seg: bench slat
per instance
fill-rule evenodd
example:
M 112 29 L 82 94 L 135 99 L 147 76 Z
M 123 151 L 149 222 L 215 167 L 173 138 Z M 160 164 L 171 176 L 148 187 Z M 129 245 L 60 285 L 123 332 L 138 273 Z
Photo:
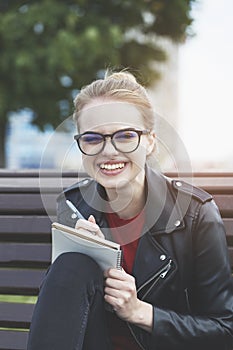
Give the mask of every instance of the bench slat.
M 24 216 L 26 215 L 0 215 L 0 223 L 1 221 L 0 230 L 0 237 L 2 237 L 2 234 L 6 234 L 10 235 L 12 233 L 17 234 L 15 233 L 22 234 L 50 234 L 51 226 L 51 222 L 56 220 L 56 216 L 51 217 L 45 216 L 47 215 L 42 216 L 30 215 Z M 227 235 L 233 235 L 233 217 L 231 218 L 222 218 L 227 231 Z
M 54 192 L 61 192 L 63 189 L 89 176 L 84 172 L 82 172 L 75 174 L 75 172 L 65 174 L 53 173 L 40 177 L 38 172 L 28 172 L 28 175 L 24 172 L 17 172 L 12 176 L 12 172 L 4 173 L 0 169 L 1 188 L 1 192 L 21 192 L 25 193 L 26 191 L 31 192 L 35 191 L 38 192 L 38 189 Z M 166 175 L 174 179 L 180 178 L 194 185 L 202 188 L 212 193 L 233 193 L 233 178 L 232 174 L 200 174 L 190 174 L 195 176 L 180 174 L 177 178 L 177 174 L 173 173 L 167 173 Z
M 222 216 L 225 217 L 233 217 L 233 195 L 222 194 L 218 194 L 213 196 L 216 203 L 220 210 Z
M 22 194 L 15 193 L 6 195 L 0 192 L 0 209 L 1 213 L 5 213 L 8 215 L 11 213 L 20 213 L 28 215 L 34 213 L 38 215 L 42 215 L 46 213 L 44 206 L 45 205 L 47 210 L 55 214 L 56 208 L 56 202 L 57 194 L 46 194 L 41 197 L 41 194 L 32 193 L 23 195 L 23 202 L 22 199 Z M 220 208 L 221 212 L 225 215 L 233 215 L 233 199 L 232 195 L 228 194 L 215 194 L 214 197 L 216 203 Z
M 10 237 L 11 234 L 18 234 L 19 238 L 22 234 L 29 236 L 35 234 L 46 234 L 50 235 L 51 226 L 51 222 L 56 220 L 56 216 L 52 217 L 45 216 L 33 216 L 27 215 L 29 216 L 17 215 L 12 216 L 10 215 L 0 215 L 0 223 L 1 221 L 0 230 L 0 238 L 3 237 L 3 234 L 7 234 L 6 237 Z M 226 229 L 226 233 L 229 237 L 233 235 L 233 218 L 222 218 Z M 8 239 L 11 240 L 11 238 Z
M 26 350 L 27 345 L 28 333 L 27 331 L 16 331 L 4 330 L 0 330 L 0 349 L 5 350 Z
M 63 189 L 68 187 L 88 176 L 75 176 L 75 175 L 68 177 L 63 177 L 58 174 L 53 176 L 49 177 L 20 177 L 20 175 L 15 177 L 0 177 L 1 188 L 1 192 L 9 193 L 14 192 L 22 193 L 28 192 L 30 193 L 42 191 L 47 191 L 51 193 L 55 192 L 56 193 L 60 193 Z M 1 170 L 0 173 L 1 176 Z
M 45 215 L 44 216 L 32 215 L 22 216 L 24 215 L 13 215 L 15 216 L 7 215 L 0 215 L 0 223 L 1 221 L 0 230 L 0 236 L 2 233 L 11 234 L 9 233 L 27 234 L 25 233 L 45 234 L 50 233 L 51 223 L 51 221 L 49 217 Z
M 3 268 L 5 269 L 0 268 L 0 294 L 31 295 L 37 295 L 39 288 L 46 273 L 46 269 L 40 269 L 36 270 L 30 269 L 17 269 Z M 229 247 L 229 253 L 231 265 L 233 268 L 233 247 Z
M 213 177 L 209 176 L 205 177 L 195 177 L 191 180 L 193 185 L 202 188 L 208 192 L 214 194 L 222 194 L 220 193 L 229 194 L 233 194 L 233 178 L 232 176 L 226 177 L 228 176 Z M 187 182 L 190 182 L 189 178 L 187 176 Z
M 27 266 L 34 267 L 38 266 L 39 267 L 43 267 L 47 268 L 51 261 L 51 244 L 43 244 L 13 243 L 0 243 L 0 265 L 6 267 L 13 266 L 18 267 Z M 228 250 L 233 249 L 233 247 L 228 246 Z
M 233 218 L 223 218 L 224 228 L 225 226 L 226 234 L 227 238 L 232 239 L 233 239 Z M 233 246 L 233 241 L 232 244 Z
M 0 302 L 0 312 L 1 316 L 0 323 L 0 327 L 7 328 L 16 328 L 29 329 L 30 324 L 34 308 L 35 305 L 30 303 L 20 303 L 12 302 L 14 303 L 6 302 Z
M 6 266 L 17 266 L 21 263 L 26 263 L 32 267 L 37 265 L 42 266 L 48 266 L 51 260 L 51 244 L 42 243 L 36 244 L 38 243 L 0 243 L 0 264 Z
M 46 210 L 55 214 L 56 208 L 56 202 L 57 194 L 47 194 L 41 197 L 40 193 L 31 193 L 29 194 L 24 192 L 22 201 L 22 194 L 18 193 L 8 194 L 6 195 L 0 192 L 0 213 L 9 215 L 11 213 L 25 214 L 26 215 L 32 214 L 41 215 L 46 214 Z
M 46 273 L 46 269 L 20 269 L 0 268 L 0 294 L 24 295 L 38 295 L 39 288 Z

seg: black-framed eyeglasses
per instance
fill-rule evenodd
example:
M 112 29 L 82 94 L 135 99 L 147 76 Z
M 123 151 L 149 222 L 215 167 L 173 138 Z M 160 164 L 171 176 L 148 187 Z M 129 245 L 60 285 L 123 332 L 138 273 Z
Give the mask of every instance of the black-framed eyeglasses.
M 148 130 L 136 130 L 132 128 L 128 128 L 126 129 L 122 129 L 115 132 L 111 134 L 102 134 L 97 132 L 87 131 L 81 134 L 75 135 L 74 138 L 77 142 L 79 148 L 82 153 L 86 155 L 93 156 L 98 154 L 102 152 L 105 146 L 107 138 L 109 139 L 117 151 L 124 153 L 130 153 L 135 151 L 138 147 L 140 143 L 141 137 L 143 135 L 149 134 L 151 132 Z

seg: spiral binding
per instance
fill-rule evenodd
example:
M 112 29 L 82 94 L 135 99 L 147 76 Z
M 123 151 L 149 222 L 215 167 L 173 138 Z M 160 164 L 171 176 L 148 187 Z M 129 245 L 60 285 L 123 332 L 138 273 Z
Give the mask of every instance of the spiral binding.
M 119 250 L 117 256 L 117 260 L 116 267 L 117 269 L 121 269 L 122 259 L 122 252 L 123 251 Z

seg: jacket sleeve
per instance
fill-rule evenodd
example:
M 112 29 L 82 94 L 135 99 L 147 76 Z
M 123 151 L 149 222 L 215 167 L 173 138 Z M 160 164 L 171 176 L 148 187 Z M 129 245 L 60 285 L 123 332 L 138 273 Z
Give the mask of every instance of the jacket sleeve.
M 193 236 L 193 248 L 194 266 L 192 286 L 188 292 L 191 310 L 189 314 L 182 314 L 169 310 L 154 307 L 154 322 L 150 342 L 149 349 L 154 349 L 156 344 L 156 349 L 164 349 L 168 350 L 173 349 L 194 349 L 202 350 L 206 349 L 217 350 L 233 350 L 233 282 L 230 269 L 224 226 L 217 207 L 213 201 L 201 205 L 196 221 Z

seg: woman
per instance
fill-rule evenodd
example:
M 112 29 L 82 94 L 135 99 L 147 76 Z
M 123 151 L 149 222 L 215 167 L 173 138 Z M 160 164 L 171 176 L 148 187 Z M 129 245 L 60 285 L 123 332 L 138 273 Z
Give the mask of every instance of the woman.
M 223 224 L 216 206 L 210 194 L 180 181 L 174 181 L 153 170 L 147 165 L 155 150 L 155 140 L 153 111 L 145 90 L 130 73 L 122 72 L 112 74 L 105 79 L 96 81 L 81 90 L 75 101 L 75 118 L 79 133 L 75 138 L 82 153 L 84 166 L 91 179 L 86 179 L 66 190 L 58 197 L 58 221 L 62 223 L 120 243 L 123 251 L 123 270 L 109 269 L 103 273 L 93 259 L 78 253 L 67 253 L 60 256 L 52 265 L 42 286 L 32 321 L 28 345 L 28 350 L 77 349 L 167 349 L 212 349 L 231 349 L 233 336 L 233 289 Z M 76 219 L 67 205 L 65 199 L 70 199 L 86 219 Z

